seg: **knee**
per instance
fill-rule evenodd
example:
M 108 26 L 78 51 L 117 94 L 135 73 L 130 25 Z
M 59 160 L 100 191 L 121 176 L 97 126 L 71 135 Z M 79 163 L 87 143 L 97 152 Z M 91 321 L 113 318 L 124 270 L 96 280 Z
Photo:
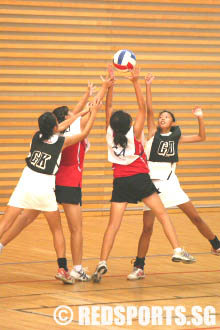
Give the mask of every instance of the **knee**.
M 82 225 L 80 224 L 76 224 L 78 225 L 71 225 L 69 228 L 71 235 L 77 234 L 81 234 L 82 232 Z
M 118 232 L 120 228 L 120 225 L 117 225 L 113 223 L 112 223 L 108 224 L 108 225 L 106 229 L 106 233 L 108 233 L 110 235 L 116 235 Z
M 0 237 L 10 228 L 10 224 L 6 223 L 0 222 Z
M 203 221 L 199 215 L 196 215 L 190 218 L 193 224 L 196 226 L 200 225 Z
M 143 228 L 142 235 L 149 238 L 149 236 L 150 238 L 153 232 L 153 226 L 144 226 Z
M 21 222 L 23 225 L 25 227 L 32 223 L 33 221 L 33 219 L 26 215 L 22 215 L 23 219 L 22 218 Z

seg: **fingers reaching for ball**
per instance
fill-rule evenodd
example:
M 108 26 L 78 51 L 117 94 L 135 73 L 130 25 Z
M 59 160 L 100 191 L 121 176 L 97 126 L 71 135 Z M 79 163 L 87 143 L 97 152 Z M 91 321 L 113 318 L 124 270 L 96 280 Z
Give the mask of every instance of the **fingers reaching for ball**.
M 101 97 L 97 97 L 92 101 L 94 102 L 90 102 L 90 110 L 93 114 L 93 112 L 97 112 L 101 107 L 102 106 L 102 102 L 100 98 Z
M 146 85 L 150 85 L 154 79 L 155 77 L 151 74 L 153 73 L 148 73 L 145 78 L 145 81 Z
M 136 66 L 131 70 L 129 70 L 130 74 L 130 76 L 126 77 L 133 82 L 138 80 L 140 75 L 140 68 L 137 66 Z
M 110 78 L 114 78 L 115 80 L 114 70 L 112 65 L 110 64 L 108 64 L 108 73 Z
M 92 82 L 88 81 L 88 90 L 89 96 L 93 96 L 96 90 L 96 86 L 94 86 Z

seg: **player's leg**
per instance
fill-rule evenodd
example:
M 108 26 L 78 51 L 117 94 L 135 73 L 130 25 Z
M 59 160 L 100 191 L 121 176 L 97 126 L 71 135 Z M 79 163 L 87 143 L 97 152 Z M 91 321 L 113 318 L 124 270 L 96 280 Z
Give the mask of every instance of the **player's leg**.
M 44 212 L 44 214 L 46 218 L 51 232 L 53 236 L 53 242 L 57 257 L 58 267 L 59 267 L 58 272 L 55 277 L 60 280 L 61 280 L 65 283 L 69 284 L 73 284 L 74 280 L 70 275 L 68 271 L 66 255 L 66 251 L 65 238 L 64 236 L 62 227 L 60 214 L 58 210 L 56 211 L 48 212 Z
M 144 272 L 145 261 L 145 257 L 148 251 L 151 237 L 152 236 L 155 217 L 154 213 L 150 210 L 151 211 L 144 211 L 143 214 L 143 227 L 141 235 L 139 239 L 138 248 L 136 259 L 134 263 L 133 271 L 129 274 L 127 278 L 131 280 L 141 279 L 145 277 Z
M 17 217 L 22 211 L 22 210 L 23 209 L 12 206 L 7 206 L 5 212 L 0 221 L 0 239 L 4 233 L 10 228 Z
M 207 239 L 208 239 L 212 247 L 212 253 L 220 256 L 220 242 L 217 237 L 212 231 L 207 224 L 200 216 L 191 201 L 188 202 L 177 206 L 188 216 L 188 217 L 191 221 L 197 228 L 202 235 Z
M 36 217 L 40 214 L 40 211 L 34 210 L 20 210 L 22 211 L 17 217 L 11 226 L 3 235 L 1 239 L 0 247 L 0 251 L 10 242 L 19 235 L 20 232 L 31 223 L 33 222 Z
M 144 211 L 143 214 L 143 228 L 142 233 L 139 240 L 138 249 L 138 254 L 137 254 L 139 258 L 144 258 L 146 255 L 148 251 L 151 237 L 152 236 L 154 223 L 155 218 L 155 214 L 151 211 Z
M 107 263 L 106 263 L 114 243 L 116 236 L 121 224 L 124 212 L 127 206 L 127 202 L 117 203 L 118 202 L 113 202 L 111 203 L 110 214 L 110 218 L 106 230 L 104 234 L 101 252 L 100 261 L 96 268 L 96 270 L 92 277 L 93 281 L 98 283 L 101 279 L 102 275 L 106 273 L 108 269 L 107 267 Z
M 163 230 L 166 236 L 174 250 L 174 254 L 172 258 L 172 261 L 177 262 L 181 261 L 185 263 L 190 263 L 195 262 L 195 259 L 180 247 L 174 226 L 169 217 L 164 207 L 160 198 L 157 193 L 154 193 L 148 197 L 144 198 L 143 201 L 154 213 L 157 218 L 161 224 L 163 228 Z
M 71 237 L 70 238 L 71 250 L 72 254 L 73 268 L 70 273 L 76 280 L 83 281 L 89 281 L 91 278 L 82 267 L 82 261 L 83 245 L 82 222 L 82 215 L 81 208 L 80 204 L 62 204 L 67 220 L 70 232 Z

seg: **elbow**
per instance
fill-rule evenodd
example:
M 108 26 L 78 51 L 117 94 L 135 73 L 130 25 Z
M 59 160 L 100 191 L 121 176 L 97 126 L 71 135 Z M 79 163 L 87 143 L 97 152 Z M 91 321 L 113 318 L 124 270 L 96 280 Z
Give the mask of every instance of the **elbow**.
M 199 136 L 198 142 L 202 142 L 206 140 L 206 136 Z
M 57 132 L 61 132 L 62 130 L 62 126 L 60 124 L 56 127 L 58 127 L 57 130 Z
M 206 134 L 205 134 L 201 136 L 201 141 L 205 141 L 206 139 Z
M 88 133 L 86 132 L 82 132 L 80 137 L 79 140 L 80 141 L 82 141 L 87 137 Z

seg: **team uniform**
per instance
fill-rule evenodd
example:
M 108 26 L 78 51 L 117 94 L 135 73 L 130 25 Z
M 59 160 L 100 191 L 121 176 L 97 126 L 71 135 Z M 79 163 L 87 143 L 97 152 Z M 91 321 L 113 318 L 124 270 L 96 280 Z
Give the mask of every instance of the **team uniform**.
M 26 166 L 23 171 L 20 179 L 8 203 L 9 206 L 17 207 L 23 209 L 37 210 L 45 212 L 53 212 L 58 210 L 55 193 L 55 175 L 59 167 L 62 149 L 65 139 L 63 136 L 54 135 L 46 142 L 40 140 L 41 135 L 38 131 L 34 136 L 32 140 L 30 152 L 26 160 Z M 59 268 L 55 278 L 69 284 L 73 284 L 74 281 L 67 270 L 62 267 L 65 258 L 58 258 L 58 264 Z
M 137 140 L 134 134 L 133 125 L 126 134 L 127 144 L 126 148 L 114 144 L 114 133 L 110 125 L 107 130 L 107 134 L 106 136 L 108 148 L 108 159 L 112 164 L 114 178 L 111 202 L 122 203 L 136 203 L 158 191 L 150 178 L 148 165 L 142 142 Z M 105 260 L 101 260 L 98 265 L 95 272 L 92 277 L 93 282 L 100 282 L 101 278 L 108 270 L 107 264 Z
M 27 165 L 24 169 L 17 185 L 8 203 L 9 206 L 12 206 L 25 209 L 31 209 L 50 212 L 57 210 L 57 204 L 54 191 L 55 187 L 55 175 L 58 169 L 61 156 L 61 152 L 65 138 L 61 136 L 54 135 L 46 142 L 39 141 L 40 133 L 36 132 L 32 140 L 30 152 L 26 160 Z
M 67 204 L 82 205 L 82 194 L 81 190 L 82 186 L 82 179 L 83 165 L 86 151 L 88 150 L 89 146 L 87 139 L 79 142 L 64 149 L 62 153 L 60 165 L 58 173 L 56 175 L 56 188 L 55 190 L 57 202 L 61 204 Z M 72 123 L 68 129 L 64 132 L 64 136 L 72 136 L 78 134 L 80 134 L 81 130 L 80 126 L 81 120 L 81 116 L 77 120 Z M 89 281 L 90 277 L 82 267 L 79 271 L 73 268 L 69 274 L 76 280 L 83 281 Z
M 113 163 L 113 172 L 114 176 L 113 187 L 111 202 L 120 202 L 137 203 L 144 198 L 149 196 L 157 191 L 149 175 L 149 170 L 147 161 L 143 146 L 141 142 L 137 140 L 134 135 L 133 126 L 129 129 L 126 135 L 128 143 L 126 148 L 122 148 L 120 145 L 114 146 L 114 135 L 113 131 L 109 125 L 107 132 L 108 156 L 109 161 Z
M 154 136 L 150 140 L 146 142 L 145 149 L 148 161 L 148 165 L 150 170 L 150 176 L 159 193 L 159 195 L 165 207 L 166 208 L 173 207 L 188 202 L 189 198 L 186 194 L 182 189 L 180 185 L 179 181 L 175 173 L 176 165 L 178 161 L 178 143 L 181 136 L 181 132 L 179 126 L 174 126 L 170 132 L 166 134 L 160 134 L 159 128 Z M 144 206 L 144 210 L 149 210 L 148 206 Z
M 82 194 L 81 190 L 82 186 L 82 178 L 83 166 L 85 155 L 86 150 L 87 152 L 87 144 L 86 140 L 82 140 L 84 141 L 79 142 L 64 149 L 62 153 L 61 160 L 58 172 L 56 175 L 56 187 L 55 191 L 57 200 L 58 203 L 75 204 L 82 204 Z M 81 132 L 80 125 L 81 117 L 80 117 L 70 125 L 70 127 L 64 132 L 64 136 L 72 136 Z
M 150 173 L 150 176 L 154 184 L 165 207 L 166 208 L 182 204 L 189 201 L 188 197 L 181 188 L 177 177 L 175 174 L 176 164 L 178 161 L 178 143 L 181 136 L 180 127 L 176 126 L 171 128 L 170 132 L 166 134 L 160 134 L 160 129 L 158 128 L 154 136 L 145 143 L 145 151 L 147 156 Z M 140 258 L 136 257 L 133 270 L 127 277 L 130 280 L 143 279 L 145 276 L 144 272 L 145 258 Z M 195 262 L 195 259 L 185 251 L 182 248 L 181 251 L 175 251 L 171 261 L 189 263 Z M 144 204 L 144 212 L 151 209 Z

